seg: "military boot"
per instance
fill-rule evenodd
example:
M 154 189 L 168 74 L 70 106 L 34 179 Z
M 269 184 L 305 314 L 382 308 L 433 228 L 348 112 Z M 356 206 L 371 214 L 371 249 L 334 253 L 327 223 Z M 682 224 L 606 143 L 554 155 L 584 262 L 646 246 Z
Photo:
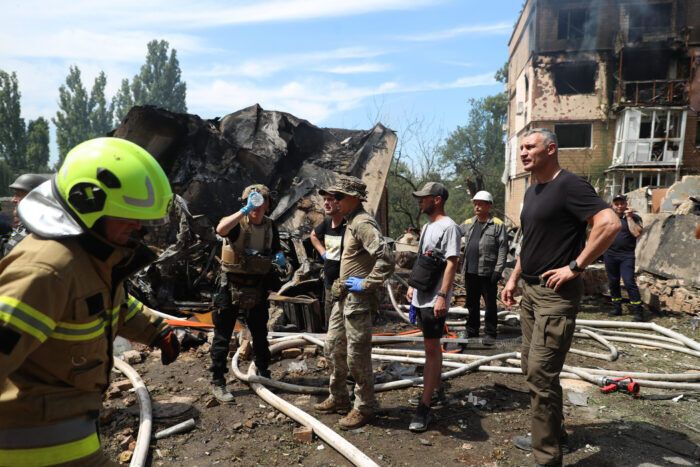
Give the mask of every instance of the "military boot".
M 228 404 L 234 404 L 234 397 L 229 391 L 224 383 L 213 383 L 211 391 L 212 395 L 220 402 Z
M 643 308 L 641 302 L 630 302 L 632 309 L 634 318 L 634 321 L 640 322 L 644 321 L 644 313 Z
M 613 297 L 612 300 L 613 309 L 609 311 L 608 315 L 611 316 L 621 316 L 622 314 L 622 298 L 617 298 Z
M 347 415 L 339 420 L 339 425 L 341 429 L 346 430 L 350 430 L 358 428 L 363 426 L 373 419 L 373 413 L 363 413 L 358 410 L 353 408 Z
M 333 396 L 329 396 L 327 399 L 320 403 L 314 404 L 314 410 L 321 413 L 337 413 L 343 415 L 347 414 L 351 408 L 350 401 L 348 400 L 340 401 L 336 400 Z

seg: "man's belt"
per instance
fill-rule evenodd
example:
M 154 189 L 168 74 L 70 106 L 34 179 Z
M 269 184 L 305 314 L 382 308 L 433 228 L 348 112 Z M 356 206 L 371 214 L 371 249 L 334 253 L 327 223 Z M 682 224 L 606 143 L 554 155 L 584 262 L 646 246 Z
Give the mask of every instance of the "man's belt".
M 530 285 L 540 285 L 542 279 L 540 275 L 533 275 L 522 273 L 521 272 L 520 277 L 524 282 L 525 282 Z

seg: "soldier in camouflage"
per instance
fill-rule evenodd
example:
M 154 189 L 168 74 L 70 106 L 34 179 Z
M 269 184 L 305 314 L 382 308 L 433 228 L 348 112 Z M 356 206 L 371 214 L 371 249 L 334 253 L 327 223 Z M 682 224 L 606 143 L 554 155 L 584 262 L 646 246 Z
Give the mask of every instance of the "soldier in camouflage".
M 331 288 L 334 298 L 325 344 L 325 351 L 331 366 L 330 395 L 326 400 L 314 406 L 318 412 L 348 414 L 339 421 L 340 429 L 353 429 L 364 425 L 371 420 L 375 404 L 373 372 L 371 362 L 371 340 L 372 314 L 378 307 L 378 290 L 394 270 L 393 253 L 383 237 L 378 224 L 374 218 L 363 209 L 362 203 L 367 197 L 366 184 L 354 177 L 343 176 L 338 179 L 334 185 L 325 190 L 338 200 L 340 210 L 347 220 L 347 227 L 344 235 L 339 277 Z M 349 373 L 356 382 L 354 391 L 355 399 L 352 411 L 346 382 Z

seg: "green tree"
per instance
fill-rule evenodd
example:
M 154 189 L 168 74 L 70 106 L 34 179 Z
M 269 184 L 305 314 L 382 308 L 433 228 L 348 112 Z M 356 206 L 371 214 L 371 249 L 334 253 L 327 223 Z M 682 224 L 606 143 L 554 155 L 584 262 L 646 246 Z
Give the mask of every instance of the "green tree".
M 140 73 L 133 78 L 131 88 L 134 105 L 154 105 L 175 112 L 186 112 L 186 83 L 181 81 L 181 73 L 176 52 L 173 48 L 168 56 L 169 43 L 164 40 L 153 40 L 147 44 L 147 50 L 146 63 L 140 68 Z
M 49 128 L 48 121 L 42 117 L 40 117 L 28 123 L 27 131 L 26 168 L 33 172 L 47 172 L 49 159 Z
M 0 159 L 0 196 L 7 196 L 11 195 L 11 190 L 8 186 L 14 181 L 15 173 L 10 166 L 5 160 Z
M 88 104 L 91 136 L 96 137 L 105 135 L 112 130 L 112 126 L 113 120 L 111 107 L 107 105 L 105 94 L 105 89 L 107 80 L 104 72 L 101 72 L 96 78 L 91 92 Z
M 505 144 L 503 130 L 503 126 L 506 122 L 508 101 L 506 91 L 498 94 L 479 99 L 469 99 L 470 107 L 467 124 L 459 127 L 450 134 L 441 148 L 442 162 L 452 167 L 451 176 L 465 187 L 470 199 L 477 191 L 488 190 L 494 197 L 494 207 L 496 215 L 502 215 L 504 208 L 505 187 L 501 181 L 504 165 Z M 507 64 L 496 72 L 496 79 L 502 82 L 507 82 Z
M 134 103 L 128 78 L 127 79 L 123 79 L 120 88 L 112 100 L 111 109 L 114 119 L 114 126 L 118 126 L 131 108 L 133 107 Z
M 56 135 L 59 152 L 59 165 L 63 160 L 70 149 L 91 136 L 90 111 L 87 92 L 81 81 L 81 72 L 77 66 L 71 66 L 65 85 L 61 85 L 59 89 L 59 109 L 52 120 L 56 128 Z
M 12 170 L 17 170 L 25 166 L 25 124 L 24 120 L 21 116 L 20 94 L 18 86 L 18 82 L 16 73 L 8 74 L 0 69 L 0 158 L 7 162 Z

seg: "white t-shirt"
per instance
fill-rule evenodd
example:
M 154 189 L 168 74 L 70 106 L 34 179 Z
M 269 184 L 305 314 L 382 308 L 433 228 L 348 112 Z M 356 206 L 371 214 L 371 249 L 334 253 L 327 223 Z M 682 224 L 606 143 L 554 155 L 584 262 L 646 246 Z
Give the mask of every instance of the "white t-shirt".
M 418 253 L 422 255 L 425 251 L 438 249 L 443 251 L 445 258 L 458 257 L 460 252 L 460 247 L 462 234 L 456 223 L 449 217 L 445 216 L 439 220 L 428 224 L 424 228 L 421 235 L 421 251 Z M 441 289 L 442 280 L 439 280 L 433 292 L 422 292 L 418 290 L 414 290 L 412 304 L 416 307 L 430 307 L 434 306 L 437 292 Z M 446 299 L 448 306 L 451 300 L 453 286 L 451 283 Z

